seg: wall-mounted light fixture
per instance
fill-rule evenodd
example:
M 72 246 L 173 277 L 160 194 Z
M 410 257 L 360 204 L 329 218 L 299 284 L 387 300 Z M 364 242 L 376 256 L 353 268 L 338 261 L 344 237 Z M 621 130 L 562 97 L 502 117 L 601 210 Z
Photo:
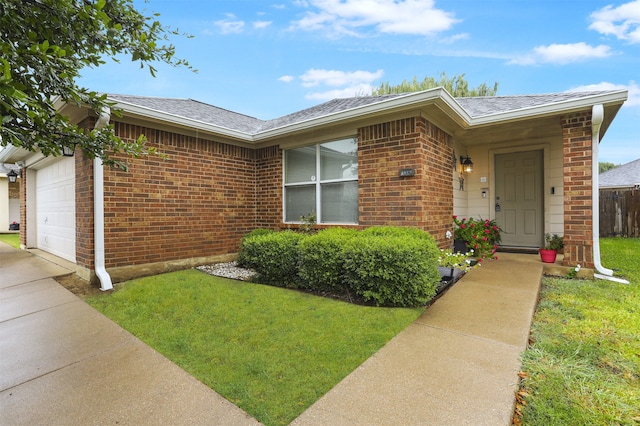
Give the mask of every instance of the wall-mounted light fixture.
M 69 146 L 65 145 L 62 145 L 62 155 L 66 157 L 73 157 L 74 155 L 76 144 L 74 144 Z
M 471 160 L 469 156 L 460 156 L 460 160 L 461 170 L 464 173 L 469 173 L 473 172 L 473 163 Z
M 16 170 L 10 170 L 7 174 L 7 176 L 9 183 L 15 183 L 17 180 L 18 174 L 14 171 Z

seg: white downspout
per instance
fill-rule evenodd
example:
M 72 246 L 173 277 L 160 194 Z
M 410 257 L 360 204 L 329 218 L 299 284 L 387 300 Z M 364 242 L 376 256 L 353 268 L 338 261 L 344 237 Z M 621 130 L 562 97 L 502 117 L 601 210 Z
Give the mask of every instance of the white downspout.
M 94 256 L 95 272 L 101 283 L 100 290 L 105 291 L 113 289 L 112 280 L 105 267 L 105 250 L 104 227 L 104 172 L 101 158 L 96 157 L 93 161 L 94 177 Z M 108 106 L 101 111 L 93 129 L 100 129 L 109 124 L 111 111 Z
M 592 227 L 594 267 L 600 273 L 595 273 L 594 277 L 626 284 L 630 282 L 619 278 L 613 277 L 613 271 L 602 266 L 600 255 L 599 232 L 599 165 L 598 163 L 599 139 L 600 128 L 604 117 L 604 109 L 602 104 L 593 105 L 592 112 Z

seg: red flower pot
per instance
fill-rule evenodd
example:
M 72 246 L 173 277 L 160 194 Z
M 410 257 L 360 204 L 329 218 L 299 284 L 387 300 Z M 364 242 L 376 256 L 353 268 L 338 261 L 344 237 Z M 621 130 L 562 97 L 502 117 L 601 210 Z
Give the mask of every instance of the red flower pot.
M 541 258 L 542 262 L 547 263 L 555 263 L 557 254 L 557 250 L 553 250 L 541 249 L 539 251 Z

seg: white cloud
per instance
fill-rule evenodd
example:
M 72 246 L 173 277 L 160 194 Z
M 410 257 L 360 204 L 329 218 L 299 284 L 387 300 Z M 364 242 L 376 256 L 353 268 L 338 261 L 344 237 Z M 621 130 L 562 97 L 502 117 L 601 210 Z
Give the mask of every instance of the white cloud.
M 368 84 L 380 78 L 383 74 L 383 70 L 377 70 L 376 72 L 358 71 L 349 72 L 334 70 L 310 69 L 303 74 L 300 78 L 304 87 L 312 87 L 320 85 L 330 86 L 334 87 L 347 85 L 352 86 L 356 86 L 362 84 Z
M 628 98 L 624 105 L 627 106 L 632 107 L 640 106 L 640 85 L 634 81 L 630 81 L 628 85 L 618 84 L 607 82 L 602 82 L 597 84 L 585 85 L 576 87 L 569 90 L 570 92 L 581 91 L 626 90 L 628 91 Z
M 309 31 L 323 30 L 330 36 L 363 36 L 365 32 L 374 30 L 379 33 L 392 34 L 430 35 L 450 29 L 456 23 L 461 21 L 454 17 L 453 13 L 435 8 L 434 0 L 311 0 L 303 2 L 297 2 L 298 6 L 314 9 L 306 12 L 302 18 L 292 22 L 291 28 Z
M 369 95 L 374 87 L 373 83 L 384 75 L 383 69 L 372 72 L 359 70 L 355 71 L 348 71 L 317 69 L 309 69 L 303 74 L 297 77 L 303 87 L 308 88 L 315 88 L 315 91 L 307 93 L 304 98 L 308 99 L 324 101 L 336 98 L 351 97 L 359 95 Z M 277 80 L 287 83 L 291 82 L 297 78 L 290 75 L 284 75 Z
M 226 19 L 215 21 L 214 25 L 219 28 L 220 32 L 223 34 L 237 34 L 242 32 L 244 28 L 245 24 L 243 21 L 239 20 L 232 14 L 228 14 Z
M 470 38 L 468 37 L 470 37 L 468 33 L 459 33 L 461 34 L 456 34 L 452 36 L 440 39 L 440 43 L 447 44 L 452 44 L 458 41 L 459 40 L 465 40 Z
M 252 24 L 255 29 L 262 29 L 267 27 L 271 25 L 272 23 L 272 21 L 256 21 Z
M 616 7 L 609 5 L 591 14 L 592 24 L 588 27 L 604 35 L 613 35 L 617 38 L 633 44 L 640 43 L 640 0 L 635 0 Z
M 542 63 L 565 64 L 596 58 L 596 59 L 610 57 L 612 54 L 610 47 L 605 45 L 591 46 L 583 42 L 578 43 L 558 44 L 553 44 L 546 46 L 539 46 L 533 49 L 533 52 L 523 56 L 512 59 L 509 63 L 520 65 L 533 65 Z

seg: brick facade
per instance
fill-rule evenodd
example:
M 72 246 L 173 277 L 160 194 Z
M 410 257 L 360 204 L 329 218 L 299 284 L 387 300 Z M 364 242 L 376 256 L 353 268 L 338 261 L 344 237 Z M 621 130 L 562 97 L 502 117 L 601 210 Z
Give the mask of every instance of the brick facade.
M 93 184 L 94 186 L 93 171 L 93 160 L 85 156 L 81 150 L 75 153 L 75 167 L 76 179 L 75 183 L 76 195 L 76 264 L 90 270 L 94 270 L 94 209 Z
M 274 229 L 282 225 L 283 213 L 282 207 L 283 203 L 282 175 L 283 163 L 283 152 L 276 146 L 260 149 L 255 152 L 255 160 L 256 180 L 255 184 L 256 200 L 256 216 L 254 224 L 256 228 L 267 228 Z
M 241 237 L 256 226 L 255 160 L 253 150 L 193 137 L 116 122 L 114 132 L 126 141 L 135 140 L 141 134 L 146 135 L 149 145 L 166 155 L 167 159 L 154 156 L 126 160 L 129 166 L 127 171 L 106 168 L 104 172 L 105 228 L 105 255 L 107 268 L 144 264 L 236 252 Z
M 105 260 L 108 269 L 235 253 L 243 235 L 255 228 L 278 228 L 283 226 L 282 176 L 283 158 L 282 151 L 278 146 L 256 149 L 245 148 L 209 140 L 114 121 L 115 132 L 127 142 L 145 133 L 148 145 L 156 148 L 168 158 L 150 156 L 137 159 L 123 158 L 129 165 L 128 171 L 104 168 L 105 231 Z M 448 243 L 443 234 L 451 227 L 452 205 L 452 138 L 423 118 L 415 117 L 359 128 L 359 167 L 360 227 L 376 225 L 415 226 L 432 233 L 442 248 Z M 94 269 L 93 250 L 93 160 L 76 153 L 76 260 L 78 265 L 89 270 Z M 399 178 L 399 168 L 416 168 L 415 177 Z
M 578 264 L 584 267 L 594 268 L 593 253 L 593 241 L 592 222 L 593 218 L 592 201 L 592 147 L 591 112 L 583 112 L 567 116 L 561 122 L 562 127 L 564 182 L 564 258 L 563 265 L 568 266 L 574 266 Z
M 282 181 L 283 151 L 277 146 L 255 149 L 114 121 L 115 132 L 126 141 L 132 141 L 145 134 L 149 144 L 168 157 L 147 156 L 138 159 L 120 158 L 129 164 L 128 171 L 105 168 L 105 260 L 109 269 L 236 253 L 242 236 L 256 228 L 280 228 L 284 227 Z M 418 227 L 432 234 L 442 249 L 451 243 L 444 236 L 451 227 L 453 201 L 452 137 L 423 117 L 411 117 L 358 128 L 359 196 L 359 228 L 377 225 L 389 225 Z M 586 112 L 565 117 L 562 122 L 563 133 L 565 265 L 593 267 L 591 189 L 591 114 Z M 79 152 L 75 155 L 76 179 L 76 261 L 79 267 L 94 270 L 93 223 L 93 161 Z M 21 208 L 21 242 L 26 245 L 26 212 Z M 20 186 L 23 207 L 26 196 L 27 176 L 25 172 Z M 415 176 L 400 177 L 400 169 L 415 169 Z M 91 127 L 93 121 L 87 120 L 86 126 Z
M 447 134 L 422 117 L 414 117 L 360 128 L 358 132 L 359 222 L 361 226 L 388 225 L 417 227 L 429 232 L 435 237 L 440 247 L 445 248 L 450 243 L 445 237 L 446 230 L 451 228 L 453 209 L 453 189 L 452 184 L 453 172 L 451 164 L 452 152 L 452 138 Z M 415 176 L 407 177 L 399 177 L 399 171 L 404 168 L 415 168 Z

